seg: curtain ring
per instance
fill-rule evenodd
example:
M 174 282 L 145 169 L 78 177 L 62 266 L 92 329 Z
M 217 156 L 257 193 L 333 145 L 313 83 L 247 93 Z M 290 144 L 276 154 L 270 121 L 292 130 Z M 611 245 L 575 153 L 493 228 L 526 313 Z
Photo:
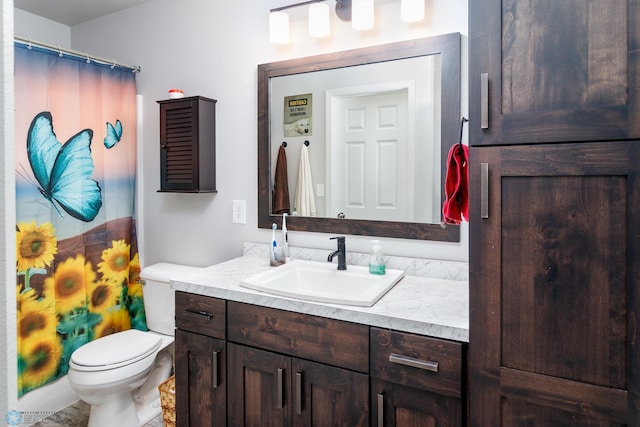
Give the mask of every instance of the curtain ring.
M 87 52 L 85 52 L 86 58 L 86 63 L 89 64 L 90 64 L 91 61 L 89 56 Z
M 58 46 L 58 55 L 59 57 L 63 57 L 63 54 L 61 49 L 60 44 L 56 45 Z
M 27 47 L 30 51 L 32 48 L 32 43 L 31 36 L 29 36 L 29 39 Z
M 114 59 L 113 58 L 113 63 L 110 68 L 113 70 L 115 68 L 116 64 L 116 60 Z

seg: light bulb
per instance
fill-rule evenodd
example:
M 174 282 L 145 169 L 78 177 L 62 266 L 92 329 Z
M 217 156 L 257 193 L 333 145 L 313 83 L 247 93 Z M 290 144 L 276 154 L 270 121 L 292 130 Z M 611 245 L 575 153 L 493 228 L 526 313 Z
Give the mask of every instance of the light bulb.
M 373 0 L 352 0 L 352 28 L 358 30 L 364 30 L 371 29 L 374 24 L 374 4 Z
M 289 16 L 286 12 L 278 11 L 270 12 L 269 19 L 270 41 L 273 43 L 280 44 L 289 43 Z
M 309 14 L 308 18 L 309 24 L 309 35 L 313 37 L 325 37 L 329 35 L 330 31 L 330 11 L 329 6 L 325 3 L 314 3 L 309 6 Z
M 425 13 L 425 0 L 401 0 L 401 20 L 405 22 L 416 22 L 424 19 Z

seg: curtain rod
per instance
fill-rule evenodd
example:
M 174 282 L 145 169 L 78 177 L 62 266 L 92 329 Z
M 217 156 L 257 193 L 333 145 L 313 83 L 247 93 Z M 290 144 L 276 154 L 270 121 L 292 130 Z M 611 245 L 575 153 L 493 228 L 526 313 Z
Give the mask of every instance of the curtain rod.
M 14 41 L 26 44 L 29 46 L 34 46 L 47 49 L 58 52 L 60 55 L 65 54 L 71 55 L 79 58 L 83 58 L 103 65 L 111 65 L 113 69 L 116 66 L 128 69 L 135 73 L 140 72 L 142 67 L 124 64 L 116 62 L 116 60 L 99 57 L 87 54 L 88 53 L 60 47 L 60 45 L 54 45 L 19 36 L 14 36 Z

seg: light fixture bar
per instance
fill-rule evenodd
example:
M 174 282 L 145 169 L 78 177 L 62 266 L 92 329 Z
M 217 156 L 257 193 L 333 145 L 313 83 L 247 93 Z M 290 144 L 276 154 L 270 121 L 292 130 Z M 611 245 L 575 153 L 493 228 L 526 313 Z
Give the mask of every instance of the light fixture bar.
M 309 0 L 307 1 L 301 2 L 276 8 L 270 10 L 270 12 L 274 12 L 286 10 L 292 8 L 311 4 L 325 1 L 327 0 Z

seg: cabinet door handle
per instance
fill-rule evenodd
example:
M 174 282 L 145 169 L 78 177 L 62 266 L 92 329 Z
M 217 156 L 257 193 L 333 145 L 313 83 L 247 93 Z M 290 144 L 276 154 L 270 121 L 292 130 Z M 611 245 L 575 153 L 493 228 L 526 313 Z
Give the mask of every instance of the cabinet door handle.
M 182 311 L 184 316 L 185 316 L 194 318 L 200 320 L 204 320 L 207 322 L 209 322 L 213 316 L 210 314 L 206 312 L 202 311 L 203 312 L 198 312 L 186 309 Z
M 481 76 L 481 121 L 481 129 L 489 129 L 489 84 L 488 73 L 482 73 Z
M 377 409 L 378 427 L 383 427 L 384 425 L 384 395 L 380 392 L 377 396 Z
M 283 381 L 284 369 L 282 368 L 278 368 L 277 373 L 277 408 L 279 409 L 283 409 L 283 392 L 284 394 L 283 387 Z
M 489 175 L 489 170 L 488 163 L 481 163 L 481 192 L 480 194 L 481 200 L 480 204 L 481 216 L 482 219 L 489 219 L 489 203 L 488 199 L 489 195 Z
M 419 359 L 401 355 L 395 354 L 390 354 L 389 358 L 389 362 L 416 368 L 430 371 L 434 372 L 438 372 L 438 362 L 427 361 Z
M 302 391 L 303 373 L 301 372 L 297 372 L 296 375 L 296 413 L 301 415 L 302 411 Z
M 217 389 L 219 385 L 219 358 L 220 350 L 217 350 L 212 353 L 212 384 L 214 389 Z

